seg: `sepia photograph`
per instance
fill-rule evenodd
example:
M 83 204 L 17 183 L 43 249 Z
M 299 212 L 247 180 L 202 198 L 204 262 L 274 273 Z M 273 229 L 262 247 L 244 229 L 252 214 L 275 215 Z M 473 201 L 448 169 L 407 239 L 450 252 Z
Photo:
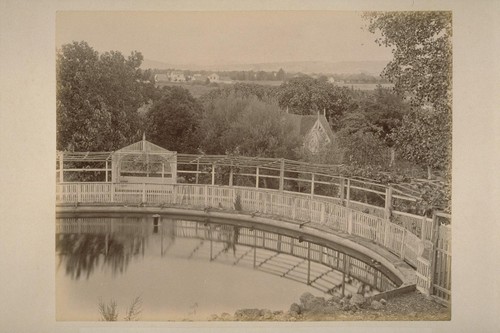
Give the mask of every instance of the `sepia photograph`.
M 494 1 L 438 0 L 309 0 L 242 1 L 234 0 L 58 1 L 0 0 L 0 268 L 0 332 L 109 333 L 207 332 L 360 333 L 497 332 L 500 325 L 500 268 L 495 264 L 500 248 L 498 154 L 499 149 L 500 7 Z
M 451 173 L 452 13 L 448 11 L 379 12 L 333 11 L 176 12 L 111 12 L 59 11 L 56 16 L 56 143 L 56 320 L 62 321 L 297 321 L 450 320 L 452 299 L 451 264 Z

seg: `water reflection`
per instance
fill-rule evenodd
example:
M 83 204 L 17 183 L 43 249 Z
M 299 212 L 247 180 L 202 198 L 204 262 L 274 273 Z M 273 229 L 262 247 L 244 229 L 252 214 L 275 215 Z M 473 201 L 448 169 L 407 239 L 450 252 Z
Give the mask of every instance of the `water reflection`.
M 59 258 L 59 267 L 64 267 L 66 275 L 75 280 L 91 277 L 97 269 L 110 269 L 113 275 L 125 275 L 132 260 L 142 260 L 146 257 L 171 257 L 221 263 L 236 266 L 243 266 L 302 283 L 328 294 L 362 293 L 369 295 L 382 291 L 393 289 L 395 285 L 382 273 L 368 264 L 327 247 L 282 234 L 251 228 L 220 224 L 182 220 L 174 220 L 164 217 L 156 218 L 143 216 L 139 217 L 97 218 L 79 218 L 61 219 L 57 220 L 56 239 L 56 251 Z
M 56 235 L 56 251 L 59 256 L 59 266 L 63 265 L 67 275 L 74 279 L 78 279 L 84 276 L 88 279 L 97 267 L 109 267 L 113 274 L 124 273 L 132 258 L 140 255 L 144 256 L 145 245 L 147 238 L 144 232 L 137 232 L 137 226 L 128 226 L 123 223 L 123 219 L 67 219 L 59 221 L 58 225 L 59 231 Z M 114 223 L 119 223 L 117 231 L 113 230 Z

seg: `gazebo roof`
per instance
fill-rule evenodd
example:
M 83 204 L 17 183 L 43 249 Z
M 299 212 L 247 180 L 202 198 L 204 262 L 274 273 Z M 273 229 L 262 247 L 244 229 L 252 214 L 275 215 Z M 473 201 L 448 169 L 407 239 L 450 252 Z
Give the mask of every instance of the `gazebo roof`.
M 142 153 L 146 152 L 149 153 L 153 153 L 166 154 L 164 153 L 172 154 L 176 154 L 176 152 L 170 151 L 152 143 L 148 141 L 143 137 L 143 140 L 137 142 L 113 152 L 113 154 L 134 153 Z

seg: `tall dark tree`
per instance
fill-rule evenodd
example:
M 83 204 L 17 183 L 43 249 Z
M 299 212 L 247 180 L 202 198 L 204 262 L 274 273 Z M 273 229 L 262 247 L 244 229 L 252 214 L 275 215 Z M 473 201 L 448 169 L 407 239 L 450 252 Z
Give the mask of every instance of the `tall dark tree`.
M 139 138 L 141 123 L 137 110 L 147 100 L 143 94 L 140 65 L 143 58 L 139 52 L 133 52 L 127 59 L 119 52 L 111 51 L 100 55 L 84 41 L 63 45 L 57 56 L 57 149 L 62 150 L 89 151 L 102 151 L 117 149 Z
M 189 91 L 181 87 L 174 86 L 172 87 L 164 87 L 162 91 L 162 97 L 152 105 L 146 116 L 147 120 L 147 128 L 146 132 L 149 139 L 154 143 L 166 149 L 183 153 L 191 153 L 196 152 L 199 142 L 197 135 L 195 135 L 201 115 L 201 106 L 192 96 Z

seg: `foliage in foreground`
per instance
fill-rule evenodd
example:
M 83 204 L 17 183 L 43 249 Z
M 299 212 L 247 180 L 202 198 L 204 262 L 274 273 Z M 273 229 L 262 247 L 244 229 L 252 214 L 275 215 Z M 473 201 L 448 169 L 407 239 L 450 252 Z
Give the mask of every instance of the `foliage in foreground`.
M 105 321 L 117 321 L 119 316 L 118 307 L 116 301 L 112 299 L 107 305 L 102 299 L 100 299 L 98 305 L 98 309 L 100 316 L 100 320 Z M 126 310 L 123 320 L 128 321 L 134 321 L 138 320 L 140 315 L 142 311 L 142 300 L 140 296 L 134 298 L 131 304 Z

